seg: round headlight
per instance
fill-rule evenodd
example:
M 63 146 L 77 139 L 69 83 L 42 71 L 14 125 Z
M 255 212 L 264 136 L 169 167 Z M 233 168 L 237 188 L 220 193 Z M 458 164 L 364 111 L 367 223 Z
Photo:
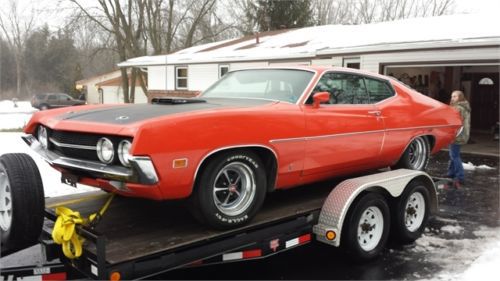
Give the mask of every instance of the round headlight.
M 42 146 L 44 148 L 48 148 L 48 136 L 47 129 L 43 126 L 39 126 L 38 129 L 38 140 Z
M 120 162 L 125 166 L 129 168 L 130 164 L 129 160 L 131 155 L 130 154 L 130 149 L 132 145 L 130 141 L 126 140 L 122 140 L 119 144 L 118 149 L 118 154 Z
M 114 158 L 114 150 L 113 143 L 107 138 L 101 138 L 97 143 L 97 155 L 100 161 L 107 164 L 112 163 Z

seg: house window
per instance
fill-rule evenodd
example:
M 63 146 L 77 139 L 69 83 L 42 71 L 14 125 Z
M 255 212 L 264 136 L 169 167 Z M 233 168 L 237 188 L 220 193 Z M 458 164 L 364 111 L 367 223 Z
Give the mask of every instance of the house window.
M 188 87 L 188 68 L 186 67 L 176 67 L 176 89 L 186 90 Z
M 219 65 L 219 78 L 223 77 L 229 70 L 229 65 Z
M 351 68 L 356 69 L 360 69 L 360 58 L 344 58 L 343 61 L 343 67 Z

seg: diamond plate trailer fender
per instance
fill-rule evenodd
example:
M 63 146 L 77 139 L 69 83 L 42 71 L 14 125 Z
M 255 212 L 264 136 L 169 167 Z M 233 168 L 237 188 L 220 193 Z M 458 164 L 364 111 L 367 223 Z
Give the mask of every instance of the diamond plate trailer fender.
M 421 180 L 425 185 L 429 192 L 430 198 L 430 210 L 433 215 L 437 210 L 437 194 L 435 186 L 431 177 L 424 172 L 405 169 L 399 169 L 397 170 L 389 171 L 366 176 L 349 179 L 342 182 L 335 187 L 331 192 L 322 207 L 319 219 L 318 224 L 313 227 L 313 231 L 316 235 L 317 240 L 337 247 L 340 245 L 341 233 L 344 220 L 353 201 L 364 191 L 371 191 L 389 195 L 395 198 L 400 196 L 406 187 L 412 180 L 417 179 Z M 329 231 L 334 231 L 336 235 L 333 240 L 328 240 L 325 234 Z

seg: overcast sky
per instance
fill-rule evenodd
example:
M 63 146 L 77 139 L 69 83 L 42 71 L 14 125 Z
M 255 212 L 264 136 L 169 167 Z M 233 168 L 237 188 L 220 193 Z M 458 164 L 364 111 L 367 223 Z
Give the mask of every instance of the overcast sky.
M 18 3 L 19 7 L 26 8 L 26 14 L 33 8 L 38 13 L 37 22 L 40 25 L 47 22 L 51 28 L 56 29 L 63 24 L 65 15 L 64 9 L 70 9 L 75 6 L 68 0 L 14 0 Z M 500 11 L 500 0 L 455 0 L 455 13 L 490 13 L 492 12 L 497 13 Z M 96 2 L 96 0 L 87 0 L 81 1 L 84 5 L 88 5 L 90 6 Z M 4 4 L 0 5 L 0 10 L 6 9 L 7 5 Z M 1 2 L 6 2 L 11 0 L 0 0 Z M 229 2 L 234 0 L 225 0 Z

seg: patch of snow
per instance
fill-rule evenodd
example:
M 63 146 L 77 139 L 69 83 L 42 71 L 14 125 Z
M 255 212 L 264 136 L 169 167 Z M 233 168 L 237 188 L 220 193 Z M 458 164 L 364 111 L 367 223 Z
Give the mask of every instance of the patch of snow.
M 453 234 L 459 234 L 463 232 L 464 230 L 464 228 L 460 226 L 447 225 L 440 228 L 442 229 L 439 229 L 443 232 Z
M 476 166 L 471 162 L 467 162 L 469 163 L 463 163 L 464 170 L 475 171 L 473 170 L 480 169 L 484 169 L 488 170 L 495 169 L 495 168 L 483 164 L 483 165 Z
M 2 100 L 0 103 L 0 130 L 4 129 L 18 129 L 24 127 L 31 117 L 33 112 L 38 110 L 32 107 L 29 101 L 20 101 L 14 102 L 10 100 Z
M 498 278 L 500 271 L 498 264 L 500 264 L 500 227 L 495 228 L 482 226 L 474 233 L 479 237 L 475 239 L 449 239 L 428 235 L 424 235 L 416 241 L 416 246 L 411 251 L 424 254 L 426 261 L 437 265 L 443 268 L 441 272 L 434 276 L 432 280 L 492 280 L 492 275 Z M 474 276 L 481 269 L 485 270 L 480 275 Z

